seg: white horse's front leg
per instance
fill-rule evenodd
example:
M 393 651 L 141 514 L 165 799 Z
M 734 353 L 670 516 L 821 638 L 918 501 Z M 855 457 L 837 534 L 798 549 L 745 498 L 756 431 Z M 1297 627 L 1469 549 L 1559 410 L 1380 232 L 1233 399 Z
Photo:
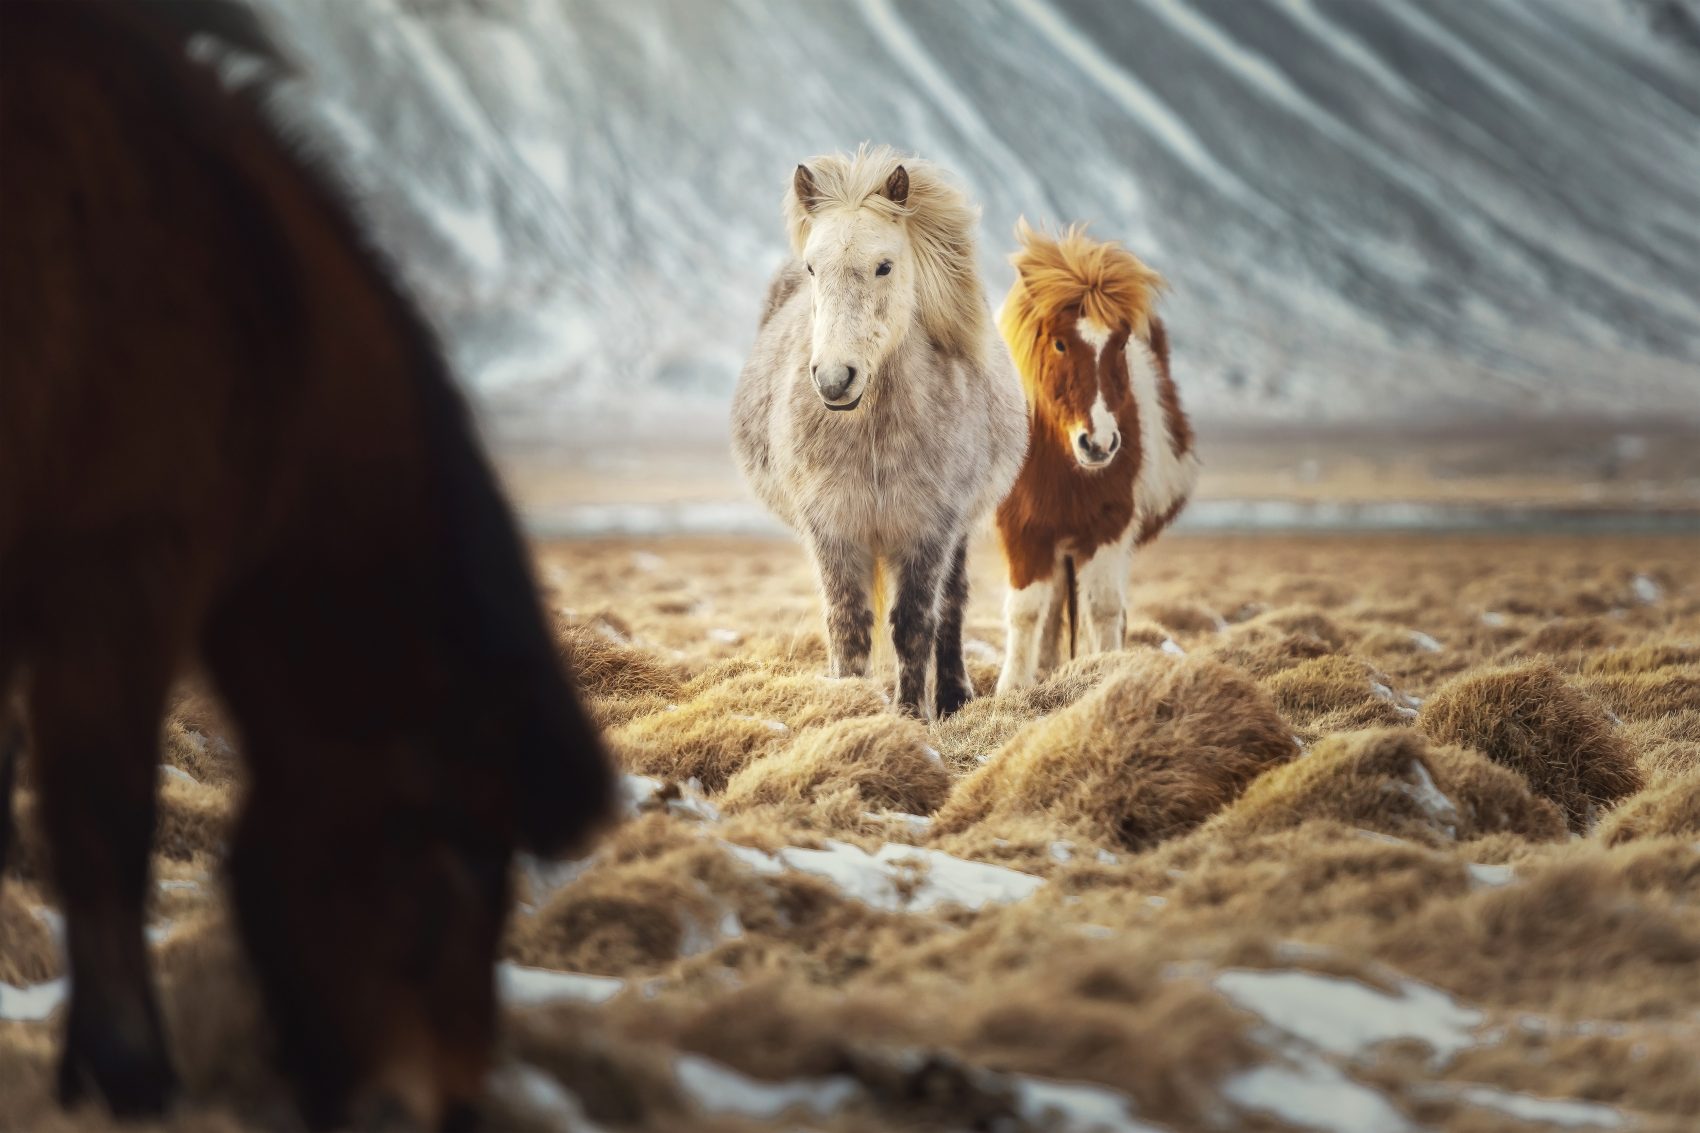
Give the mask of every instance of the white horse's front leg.
M 1045 622 L 1052 607 L 1056 585 L 1054 579 L 1041 579 L 1021 589 L 1010 589 L 1006 599 L 1005 612 L 1007 634 L 1004 666 L 997 685 L 997 693 L 1002 693 L 1033 684 L 1037 678 L 1040 644 Z
M 1133 545 L 1131 528 L 1121 539 L 1101 547 L 1079 567 L 1077 578 L 1079 593 L 1079 624 L 1084 633 L 1077 633 L 1080 638 L 1080 654 L 1115 651 L 1122 648 L 1126 621 L 1126 600 L 1129 581 Z

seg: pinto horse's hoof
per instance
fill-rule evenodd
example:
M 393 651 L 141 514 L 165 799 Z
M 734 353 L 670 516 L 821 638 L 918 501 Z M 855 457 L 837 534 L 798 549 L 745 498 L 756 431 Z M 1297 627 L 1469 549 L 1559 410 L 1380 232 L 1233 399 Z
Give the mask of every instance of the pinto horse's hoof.
M 137 1119 L 163 1116 L 171 1107 L 179 1088 L 178 1079 L 164 1051 L 162 1037 L 156 1034 L 139 1044 L 125 1041 L 114 1030 L 73 1029 L 67 1038 L 65 1052 L 60 1063 L 57 1082 L 59 1103 L 67 1109 L 87 1100 L 102 1100 L 117 1118 Z

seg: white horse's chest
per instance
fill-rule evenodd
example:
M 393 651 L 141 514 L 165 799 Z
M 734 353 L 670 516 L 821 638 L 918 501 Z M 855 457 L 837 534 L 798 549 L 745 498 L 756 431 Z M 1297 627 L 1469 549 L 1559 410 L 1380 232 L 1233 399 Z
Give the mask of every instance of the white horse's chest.
M 884 406 L 876 410 L 864 406 L 865 418 L 838 420 L 823 415 L 819 407 L 796 405 L 791 442 L 785 446 L 793 463 L 786 478 L 800 517 L 845 537 L 875 548 L 908 546 L 929 530 L 952 525 L 953 513 L 960 510 L 972 469 L 959 458 L 967 447 L 950 429 L 928 435 L 912 421 Z

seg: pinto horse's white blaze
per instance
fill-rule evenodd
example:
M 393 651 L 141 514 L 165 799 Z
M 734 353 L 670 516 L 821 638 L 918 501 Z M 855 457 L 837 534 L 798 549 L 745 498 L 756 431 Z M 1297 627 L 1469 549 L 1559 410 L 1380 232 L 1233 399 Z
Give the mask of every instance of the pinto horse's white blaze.
M 1121 443 L 1118 422 L 1108 403 L 1100 379 L 1096 395 L 1083 425 L 1074 435 L 1076 456 L 1084 468 L 1101 468 L 1113 458 Z M 1109 343 L 1113 334 L 1107 326 L 1087 316 L 1082 316 L 1076 323 L 1076 335 L 1093 350 L 1092 374 L 1100 375 L 1104 349 Z
M 1077 321 L 1076 329 L 1081 340 L 1094 349 L 1094 364 L 1100 359 L 1103 348 L 1108 344 L 1111 334 L 1109 328 L 1089 317 L 1083 316 Z

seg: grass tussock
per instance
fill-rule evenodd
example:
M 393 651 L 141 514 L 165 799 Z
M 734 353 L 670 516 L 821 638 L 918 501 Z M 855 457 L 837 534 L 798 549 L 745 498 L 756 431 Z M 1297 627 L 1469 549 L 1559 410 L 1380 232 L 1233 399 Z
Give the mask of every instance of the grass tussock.
M 158 814 L 155 833 L 155 852 L 169 861 L 213 865 L 225 844 L 232 818 L 233 800 L 228 792 L 175 776 L 162 776 L 158 797 Z
M 1602 702 L 1615 714 L 1626 720 L 1658 719 L 1674 713 L 1700 710 L 1700 663 L 1660 668 L 1649 672 L 1599 674 L 1580 678 L 1581 687 Z
M 617 758 L 629 771 L 683 782 L 695 779 L 707 790 L 720 791 L 734 775 L 753 760 L 779 750 L 789 743 L 794 735 L 784 723 L 751 716 L 735 716 L 690 703 L 640 717 L 607 733 Z
M 1587 675 L 1643 674 L 1674 667 L 1700 666 L 1700 643 L 1689 641 L 1646 642 L 1636 646 L 1592 652 L 1582 659 L 1579 671 Z
M 1691 978 L 1700 957 L 1700 909 L 1635 899 L 1631 877 L 1637 862 L 1620 850 L 1604 857 L 1561 861 L 1528 871 L 1516 884 L 1480 890 L 1458 901 L 1429 903 L 1401 923 L 1387 927 L 1374 951 L 1402 971 L 1443 986 L 1475 1002 L 1542 1011 L 1563 1018 L 1638 1019 L 1700 1009 L 1700 983 Z M 1700 865 L 1689 852 L 1688 880 L 1700 882 Z
M 938 752 L 928 746 L 926 729 L 918 723 L 892 714 L 843 721 L 804 732 L 789 749 L 756 761 L 731 778 L 719 801 L 729 813 L 764 804 L 799 803 L 839 791 L 851 790 L 865 809 L 931 814 L 946 800 L 953 782 Z
M 1306 661 L 1260 680 L 1279 712 L 1302 730 L 1316 734 L 1405 723 L 1415 713 L 1397 700 L 1389 677 L 1369 665 L 1350 656 L 1335 654 Z
M 1573 830 L 1586 830 L 1599 811 L 1641 787 L 1642 775 L 1632 752 L 1602 705 L 1566 679 L 1547 662 L 1537 662 L 1467 675 L 1450 682 L 1423 704 L 1417 723 L 1436 742 L 1471 748 L 1526 777 L 1538 793 L 1560 806 Z
M 1332 735 L 1317 743 L 1302 759 L 1274 769 L 1253 782 L 1244 794 L 1206 827 L 1202 836 L 1228 839 L 1292 829 L 1315 820 L 1333 821 L 1427 844 L 1444 844 L 1508 832 L 1532 841 L 1556 841 L 1566 836 L 1565 818 L 1552 803 L 1534 796 L 1521 776 L 1464 749 L 1435 745 L 1410 729 L 1382 729 Z
M 936 746 L 952 766 L 963 771 L 972 770 L 1030 721 L 1070 706 L 1104 682 L 1108 676 L 1138 666 L 1141 652 L 1122 652 L 1087 655 L 1067 662 L 1036 685 L 995 696 L 977 697 L 935 729 Z
M 789 675 L 755 669 L 706 686 L 682 707 L 701 714 L 722 714 L 732 716 L 754 716 L 778 721 L 796 731 L 827 723 L 884 713 L 888 701 L 877 682 L 864 679 L 831 679 L 816 673 Z
M 1227 641 L 1213 646 L 1207 651 L 1209 655 L 1256 678 L 1262 679 L 1319 658 L 1331 656 L 1331 647 L 1322 639 L 1306 633 L 1278 633 L 1254 626 L 1247 630 L 1237 629 L 1231 632 Z
M 1700 766 L 1679 774 L 1670 776 L 1635 795 L 1608 814 L 1600 824 L 1596 835 L 1608 845 L 1659 837 L 1679 837 L 1700 838 Z
M 1043 814 L 1060 826 L 1087 831 L 1106 842 L 1138 850 L 1193 828 L 1234 799 L 1258 773 L 1292 758 L 1298 752 L 1288 727 L 1256 684 L 1216 661 L 1151 654 L 1069 707 L 1021 731 L 990 762 L 961 781 L 938 817 L 937 830 L 950 834 L 976 824 Z
M 0 948 L 0 982 L 21 986 L 42 982 L 62 974 L 59 951 L 47 922 L 37 911 L 42 905 L 37 892 L 17 884 L 0 887 L 0 941 L 4 941 L 4 948 Z
M 625 699 L 656 696 L 671 699 L 679 695 L 680 682 L 672 668 L 648 652 L 635 648 L 620 638 L 618 631 L 604 623 L 579 624 L 569 623 L 557 626 L 556 648 L 579 688 L 587 697 Z

